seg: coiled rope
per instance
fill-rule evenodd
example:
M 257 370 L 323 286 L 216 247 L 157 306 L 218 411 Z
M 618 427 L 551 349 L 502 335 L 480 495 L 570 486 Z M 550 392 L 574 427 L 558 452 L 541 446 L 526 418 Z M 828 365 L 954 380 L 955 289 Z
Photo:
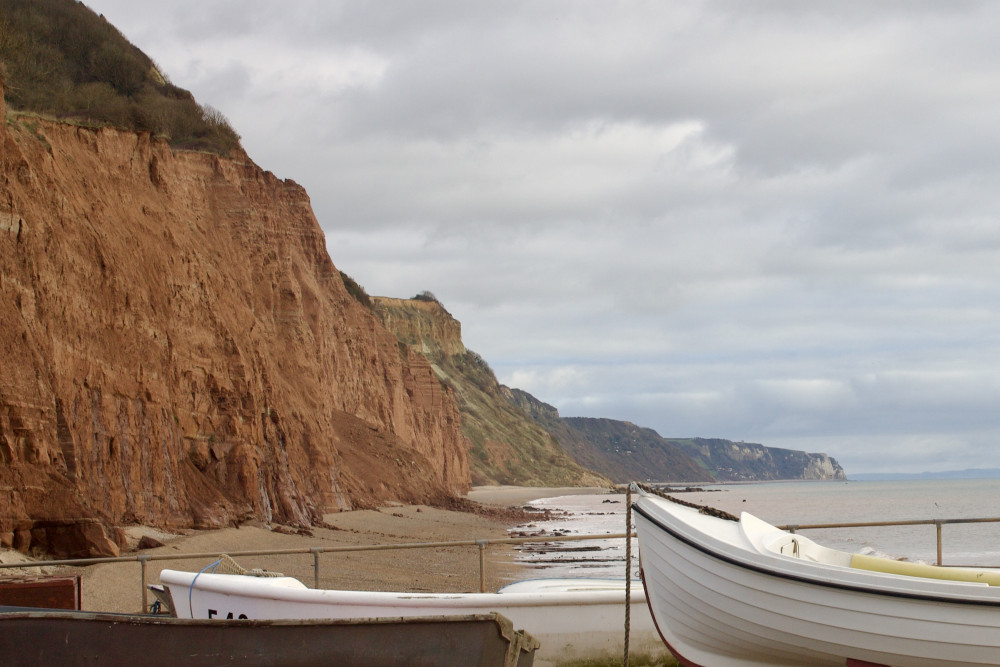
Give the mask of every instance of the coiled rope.
M 224 574 L 230 574 L 259 577 L 282 577 L 286 575 L 281 573 L 268 571 L 260 568 L 246 569 L 239 565 L 233 558 L 226 554 L 221 554 L 219 561 L 219 573 Z

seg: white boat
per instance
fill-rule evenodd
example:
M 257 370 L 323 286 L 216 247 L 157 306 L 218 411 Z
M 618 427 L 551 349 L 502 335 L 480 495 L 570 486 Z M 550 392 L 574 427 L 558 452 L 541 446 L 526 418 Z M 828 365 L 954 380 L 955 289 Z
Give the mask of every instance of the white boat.
M 729 520 L 647 494 L 633 502 L 644 585 L 654 620 L 666 645 L 684 666 L 692 667 L 803 665 L 889 665 L 900 666 L 1000 665 L 1000 575 L 996 571 L 942 567 L 851 554 L 824 547 L 803 536 L 783 531 L 745 512 L 738 520 Z
M 624 645 L 625 599 L 625 581 L 610 579 L 543 579 L 522 581 L 506 586 L 496 593 L 428 593 L 325 590 L 309 589 L 294 577 L 275 578 L 163 570 L 159 579 L 169 592 L 175 614 L 181 618 L 316 619 L 449 616 L 497 612 L 510 620 L 516 629 L 530 633 L 541 644 L 535 655 L 535 665 L 544 665 L 557 661 L 604 656 L 621 657 Z M 632 581 L 630 595 L 630 648 L 637 652 L 660 652 L 663 648 L 650 616 L 641 582 Z

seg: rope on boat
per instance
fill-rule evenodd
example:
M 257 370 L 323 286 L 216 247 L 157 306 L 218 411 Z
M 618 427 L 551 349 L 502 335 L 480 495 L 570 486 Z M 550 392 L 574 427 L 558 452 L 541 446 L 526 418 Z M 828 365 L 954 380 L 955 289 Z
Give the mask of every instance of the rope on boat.
M 281 577 L 286 576 L 281 573 L 268 571 L 260 568 L 246 569 L 239 565 L 233 558 L 226 554 L 222 554 L 217 562 L 219 573 L 258 577 Z
M 700 505 L 679 499 L 667 494 L 648 485 L 635 482 L 634 484 L 641 490 L 646 493 L 657 496 L 681 505 L 692 508 L 697 509 L 699 513 L 730 521 L 739 521 L 738 517 L 723 510 L 705 505 Z
M 191 618 L 195 618 L 193 611 L 193 603 L 192 599 L 196 581 L 200 575 L 211 568 L 213 573 L 222 561 L 221 558 L 201 569 L 192 580 L 189 590 L 189 613 Z
M 271 572 L 259 568 L 251 569 L 242 568 L 233 558 L 226 554 L 222 554 L 218 559 L 200 570 L 193 579 L 189 588 L 189 612 L 192 618 L 194 618 L 192 597 L 196 582 L 199 576 L 209 570 L 215 574 L 217 570 L 222 574 L 234 574 L 247 576 L 264 577 L 284 577 L 282 573 Z

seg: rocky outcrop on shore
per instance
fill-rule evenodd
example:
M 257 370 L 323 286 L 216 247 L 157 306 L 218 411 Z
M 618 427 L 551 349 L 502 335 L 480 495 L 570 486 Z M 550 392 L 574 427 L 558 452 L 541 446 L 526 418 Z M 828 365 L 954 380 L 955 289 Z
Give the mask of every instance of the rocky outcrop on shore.
M 331 510 L 370 506 L 383 501 L 423 502 L 464 492 L 470 485 L 468 455 L 454 398 L 421 354 L 402 348 L 374 314 L 349 295 L 326 249 L 325 240 L 303 188 L 261 169 L 243 154 L 231 159 L 195 152 L 178 152 L 146 134 L 71 126 L 26 115 L 11 115 L 0 134 L 0 545 L 76 556 L 114 553 L 121 540 L 114 527 L 137 522 L 168 528 L 226 526 L 251 518 L 306 526 Z

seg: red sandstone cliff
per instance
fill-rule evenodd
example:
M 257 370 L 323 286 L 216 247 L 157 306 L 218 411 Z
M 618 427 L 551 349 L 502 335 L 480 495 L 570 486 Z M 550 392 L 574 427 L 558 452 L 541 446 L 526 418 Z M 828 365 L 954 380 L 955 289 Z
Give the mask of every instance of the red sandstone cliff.
M 107 129 L 93 130 L 18 116 L 8 118 L 0 136 L 0 546 L 35 547 L 73 555 L 114 552 L 115 526 L 135 522 L 170 527 L 215 527 L 250 517 L 307 525 L 328 511 L 393 499 L 412 502 L 466 490 L 471 477 L 456 404 L 421 355 L 401 348 L 379 320 L 347 294 L 303 188 L 262 170 L 247 158 L 225 159 L 202 153 L 176 152 L 147 136 Z

